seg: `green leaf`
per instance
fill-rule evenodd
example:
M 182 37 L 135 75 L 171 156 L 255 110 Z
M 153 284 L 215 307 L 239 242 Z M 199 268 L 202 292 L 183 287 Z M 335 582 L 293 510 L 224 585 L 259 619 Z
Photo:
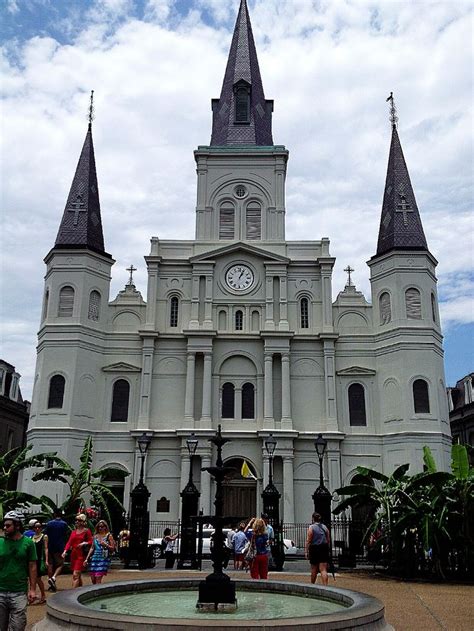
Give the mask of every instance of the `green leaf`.
M 425 445 L 423 448 L 423 457 L 424 463 L 429 473 L 433 473 L 437 471 L 436 463 L 431 451 L 430 447 Z
M 452 470 L 455 477 L 459 480 L 466 480 L 469 476 L 469 462 L 468 457 L 467 450 L 465 446 L 460 444 L 453 444 L 452 447 Z

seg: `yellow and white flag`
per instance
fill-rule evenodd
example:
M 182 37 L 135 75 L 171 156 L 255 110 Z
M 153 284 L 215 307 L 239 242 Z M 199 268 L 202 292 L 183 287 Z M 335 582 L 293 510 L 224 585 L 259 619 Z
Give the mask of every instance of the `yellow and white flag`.
M 253 474 L 250 469 L 245 459 L 243 461 L 241 469 L 241 476 L 244 478 L 250 478 L 255 480 L 257 479 Z

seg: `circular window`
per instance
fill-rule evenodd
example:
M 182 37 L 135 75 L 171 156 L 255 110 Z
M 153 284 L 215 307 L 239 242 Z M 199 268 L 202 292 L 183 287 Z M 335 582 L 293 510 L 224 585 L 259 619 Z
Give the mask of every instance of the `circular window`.
M 235 187 L 234 192 L 235 196 L 240 199 L 244 198 L 247 194 L 247 190 L 245 186 L 241 184 Z

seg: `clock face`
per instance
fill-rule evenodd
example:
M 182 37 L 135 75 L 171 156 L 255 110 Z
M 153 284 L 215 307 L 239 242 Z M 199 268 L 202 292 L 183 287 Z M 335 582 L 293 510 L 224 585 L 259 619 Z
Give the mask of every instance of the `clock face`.
M 254 276 L 252 270 L 245 265 L 240 264 L 232 266 L 227 272 L 225 277 L 227 285 L 232 289 L 239 291 L 245 290 L 250 288 L 254 281 Z

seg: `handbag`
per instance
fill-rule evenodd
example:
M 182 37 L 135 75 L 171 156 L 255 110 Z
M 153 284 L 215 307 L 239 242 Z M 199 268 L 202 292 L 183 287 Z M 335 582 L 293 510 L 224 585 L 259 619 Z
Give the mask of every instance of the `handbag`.
M 256 555 L 256 549 L 255 542 L 252 538 L 252 540 L 249 545 L 245 558 L 246 561 L 249 562 L 253 561 Z

